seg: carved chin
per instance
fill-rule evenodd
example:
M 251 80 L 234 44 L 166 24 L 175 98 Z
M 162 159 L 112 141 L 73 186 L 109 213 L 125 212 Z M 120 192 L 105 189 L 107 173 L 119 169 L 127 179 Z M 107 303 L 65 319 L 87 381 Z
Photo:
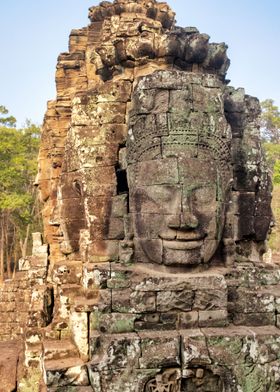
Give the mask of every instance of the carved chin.
M 219 241 L 215 240 L 204 239 L 204 240 L 183 241 L 171 240 L 170 241 L 166 240 L 161 241 L 159 240 L 140 240 L 139 243 L 141 250 L 140 262 L 151 262 L 159 264 L 163 264 L 168 266 L 175 265 L 187 266 L 188 265 L 197 265 L 209 262 L 213 256 L 217 248 Z
M 165 246 L 163 246 L 163 263 L 166 265 L 196 265 L 209 262 L 213 256 L 216 250 L 218 245 L 218 241 L 214 240 L 205 240 L 203 241 L 190 241 L 186 243 L 179 243 L 177 247 L 176 241 L 173 245 L 171 242 Z
M 202 263 L 203 262 L 202 245 L 201 245 L 197 247 L 193 247 L 192 249 L 179 249 L 163 248 L 163 263 L 166 265 L 197 265 Z

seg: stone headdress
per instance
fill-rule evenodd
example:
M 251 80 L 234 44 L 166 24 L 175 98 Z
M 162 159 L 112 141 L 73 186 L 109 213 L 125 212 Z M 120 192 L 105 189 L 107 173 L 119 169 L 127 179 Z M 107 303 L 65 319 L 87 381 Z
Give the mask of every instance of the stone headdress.
M 231 133 L 230 126 L 226 121 L 224 115 L 221 90 L 218 81 L 210 77 L 206 83 L 205 76 L 179 71 L 159 71 L 140 80 L 133 96 L 127 143 L 127 161 L 128 165 L 142 161 L 175 155 L 178 151 L 191 158 L 210 159 L 218 165 L 222 180 L 228 182 L 231 177 Z M 206 107 L 202 108 L 199 100 L 200 94 L 208 95 L 209 100 Z M 202 84 L 209 84 L 217 83 L 216 89 Z M 196 89 L 200 90 L 196 97 L 195 93 Z M 197 85 L 200 80 L 201 86 Z

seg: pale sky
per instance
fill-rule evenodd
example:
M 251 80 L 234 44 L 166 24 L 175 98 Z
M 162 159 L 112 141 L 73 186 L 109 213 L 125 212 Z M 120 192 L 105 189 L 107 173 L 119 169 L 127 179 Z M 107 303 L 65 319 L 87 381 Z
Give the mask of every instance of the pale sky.
M 88 24 L 87 14 L 90 6 L 97 5 L 100 1 L 90 0 L 0 0 L 0 25 L 2 56 L 0 63 L 0 105 L 5 105 L 17 119 L 20 127 L 27 118 L 38 124 L 42 123 L 47 100 L 55 98 L 55 85 L 54 80 L 56 60 L 60 52 L 67 51 L 69 32 L 74 28 L 81 28 Z M 235 87 L 245 87 L 246 93 L 256 96 L 261 100 L 272 98 L 280 107 L 280 84 L 279 80 L 280 58 L 280 0 L 191 0 L 168 0 L 169 4 L 177 14 L 177 24 L 184 27 L 189 26 L 196 26 L 200 32 L 209 34 L 212 42 L 226 42 L 229 47 L 228 52 L 231 63 L 227 78 L 231 80 L 231 84 Z

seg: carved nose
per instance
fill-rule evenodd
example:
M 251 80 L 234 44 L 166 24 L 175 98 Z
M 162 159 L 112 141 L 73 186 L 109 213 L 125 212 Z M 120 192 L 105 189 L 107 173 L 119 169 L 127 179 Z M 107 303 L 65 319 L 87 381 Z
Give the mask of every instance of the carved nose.
M 197 228 L 198 224 L 199 223 L 197 218 L 193 213 L 189 211 L 184 211 L 180 216 L 180 228 L 183 229 L 193 229 Z
M 188 230 L 197 228 L 199 223 L 197 217 L 189 211 L 187 213 L 185 210 L 185 212 L 175 216 L 170 217 L 170 218 L 168 222 L 168 227 L 172 229 L 179 230 Z

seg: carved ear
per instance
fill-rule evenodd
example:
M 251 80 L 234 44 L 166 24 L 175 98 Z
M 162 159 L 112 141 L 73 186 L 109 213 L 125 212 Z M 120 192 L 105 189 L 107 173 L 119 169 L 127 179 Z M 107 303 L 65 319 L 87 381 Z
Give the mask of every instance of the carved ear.
M 234 179 L 232 178 L 230 178 L 227 184 L 227 188 L 225 189 L 230 190 L 232 190 L 233 182 L 234 184 Z
M 233 187 L 234 179 L 232 178 L 230 178 L 226 184 L 225 190 L 225 194 L 227 198 L 228 197 L 232 191 Z

